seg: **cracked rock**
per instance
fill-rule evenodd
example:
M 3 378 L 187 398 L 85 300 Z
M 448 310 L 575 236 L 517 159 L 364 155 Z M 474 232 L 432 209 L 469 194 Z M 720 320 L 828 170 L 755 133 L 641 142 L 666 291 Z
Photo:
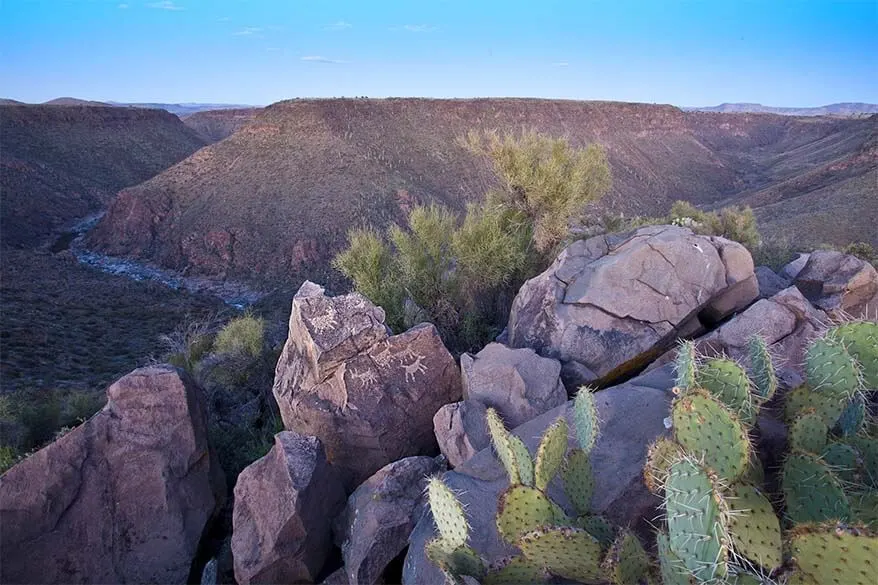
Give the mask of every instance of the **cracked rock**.
M 811 253 L 804 266 L 795 278 L 794 283 L 807 299 L 834 318 L 843 318 L 848 315 L 855 318 L 878 319 L 878 273 L 872 265 L 857 257 L 839 252 L 822 250 Z
M 718 237 L 697 236 L 690 229 L 673 226 L 649 226 L 624 234 L 614 234 L 578 241 L 566 248 L 546 271 L 525 283 L 514 301 L 508 326 L 510 347 L 531 347 L 541 355 L 561 360 L 568 390 L 584 383 L 606 384 L 636 372 L 671 346 L 678 336 L 698 334 L 703 323 L 712 324 L 745 307 L 758 297 L 758 284 L 749 252 L 740 244 Z

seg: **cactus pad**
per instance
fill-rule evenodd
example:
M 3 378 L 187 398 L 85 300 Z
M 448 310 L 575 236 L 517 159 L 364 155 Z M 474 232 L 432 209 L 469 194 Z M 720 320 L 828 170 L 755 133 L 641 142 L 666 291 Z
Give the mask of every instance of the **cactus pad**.
M 486 575 L 486 567 L 483 560 L 473 548 L 464 545 L 448 552 L 439 538 L 426 542 L 424 556 L 454 580 L 459 577 L 465 575 L 481 579 Z
M 768 499 L 754 486 L 741 483 L 732 485 L 727 491 L 725 498 L 729 508 L 728 530 L 736 553 L 767 569 L 772 570 L 780 565 L 782 561 L 781 536 L 780 523 Z
M 867 388 L 873 390 L 878 390 L 878 323 L 870 322 L 852 322 L 837 326 L 829 331 L 828 335 L 841 340 L 849 352 L 858 362 L 861 368 L 864 382 Z
M 672 407 L 672 416 L 675 438 L 687 451 L 703 461 L 722 478 L 730 482 L 734 481 L 744 473 L 750 460 L 751 448 L 744 426 L 721 403 L 703 391 L 693 391 L 677 400 Z
M 532 487 L 520 485 L 513 485 L 500 495 L 496 520 L 499 533 L 508 542 L 513 543 L 522 534 L 540 527 L 555 524 L 555 506 L 543 492 Z
M 847 438 L 845 442 L 855 448 L 859 454 L 864 472 L 864 482 L 868 485 L 874 488 L 878 488 L 878 438 L 856 436 Z
M 846 395 L 829 392 L 814 392 L 806 385 L 800 385 L 785 395 L 785 417 L 788 422 L 795 419 L 799 413 L 807 409 L 812 409 L 819 414 L 826 425 L 833 425 L 838 419 L 844 410 L 848 399 Z
M 688 391 L 696 386 L 697 357 L 695 345 L 691 340 L 680 343 L 677 353 L 674 365 L 676 387 L 683 391 Z
M 819 585 L 835 584 L 856 585 L 874 585 L 876 577 L 876 564 L 878 564 L 878 536 L 865 529 L 859 529 L 840 524 L 826 524 L 818 526 L 810 525 L 797 527 L 790 535 L 790 552 L 796 565 L 795 578 L 790 582 L 797 583 Z
M 754 387 L 757 395 L 762 402 L 766 402 L 772 398 L 778 386 L 776 374 L 771 355 L 766 342 L 762 337 L 754 335 L 748 341 L 748 350 Z
M 792 422 L 789 428 L 788 439 L 792 449 L 818 454 L 824 450 L 827 444 L 829 429 L 822 417 L 813 409 L 804 409 Z
M 436 525 L 440 535 L 440 541 L 448 552 L 465 545 L 468 539 L 469 528 L 462 506 L 451 489 L 446 486 L 440 479 L 433 477 L 428 482 L 427 491 L 430 508 Z
M 727 550 L 724 532 L 720 519 L 719 497 L 707 472 L 689 458 L 673 463 L 669 470 L 664 490 L 669 542 L 670 548 L 686 568 L 701 582 L 724 577 L 726 573 Z
M 547 581 L 549 576 L 545 569 L 522 556 L 504 558 L 492 565 L 483 581 L 483 585 L 530 585 Z
M 832 442 L 827 446 L 822 455 L 822 459 L 829 467 L 833 474 L 843 482 L 850 484 L 860 483 L 862 480 L 862 472 L 860 462 L 860 454 L 855 448 L 848 444 L 840 442 Z
M 568 444 L 568 429 L 566 421 L 563 415 L 548 427 L 543 436 L 536 455 L 534 469 L 534 487 L 540 490 L 545 490 L 563 462 Z
M 488 408 L 486 417 L 487 425 L 493 446 L 500 460 L 507 472 L 511 484 L 517 484 L 521 483 L 519 467 L 516 457 L 510 442 L 510 435 L 499 416 L 499 414 L 492 408 Z
M 562 470 L 562 474 L 566 493 L 578 514 L 583 515 L 589 512 L 595 485 L 591 464 L 588 454 L 580 449 L 573 449 L 568 455 Z
M 578 392 L 574 400 L 573 417 L 575 432 L 580 449 L 588 453 L 593 449 L 597 439 L 599 424 L 593 393 L 588 387 L 582 386 Z
M 649 570 L 650 562 L 645 550 L 635 535 L 629 529 L 620 533 L 610 548 L 602 564 L 602 570 L 614 585 L 638 585 Z
M 604 583 L 604 577 L 600 567 L 601 557 L 601 548 L 597 540 L 584 530 L 575 528 L 548 527 L 526 533 L 519 540 L 517 544 L 525 556 L 534 563 L 544 566 L 551 573 L 560 577 L 587 583 Z
M 816 456 L 806 453 L 794 452 L 788 458 L 784 465 L 782 485 L 786 503 L 786 513 L 793 523 L 818 522 L 832 519 L 847 520 L 850 514 L 849 504 L 840 482 L 827 465 Z
M 575 524 L 576 526 L 585 530 L 594 537 L 601 544 L 602 548 L 609 548 L 615 539 L 615 529 L 604 517 L 597 515 L 585 515 L 577 518 Z
M 662 585 L 693 585 L 696 581 L 690 574 L 679 558 L 670 550 L 669 539 L 667 534 L 663 532 L 657 532 L 657 553 Z
M 679 446 L 675 442 L 665 438 L 660 438 L 648 447 L 646 463 L 644 467 L 644 482 L 648 489 L 654 494 L 658 495 L 663 487 L 666 479 L 668 470 L 673 462 L 679 460 L 682 454 Z
M 851 398 L 833 427 L 833 431 L 840 436 L 845 437 L 853 436 L 861 432 L 865 426 L 867 411 L 865 401 L 862 394 L 858 394 Z
M 524 485 L 532 486 L 534 482 L 534 466 L 529 452 L 523 441 L 518 437 L 510 433 L 507 435 L 508 439 L 508 444 L 513 456 L 513 460 L 518 469 L 519 477 L 519 482 Z
M 831 336 L 827 336 L 814 341 L 807 349 L 805 369 L 807 382 L 813 391 L 820 392 L 828 392 L 834 395 L 852 397 L 861 387 L 862 380 L 859 364 L 848 351 L 841 341 Z
M 742 420 L 751 423 L 755 415 L 750 388 L 750 382 L 744 369 L 735 361 L 728 359 L 712 359 L 701 365 L 697 374 L 697 381 L 700 387 L 708 391 L 712 395 L 723 403 Z

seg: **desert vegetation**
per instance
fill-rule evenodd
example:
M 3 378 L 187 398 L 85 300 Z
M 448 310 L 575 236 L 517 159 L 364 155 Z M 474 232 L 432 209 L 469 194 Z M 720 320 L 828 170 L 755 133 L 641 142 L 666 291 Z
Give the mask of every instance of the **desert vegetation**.
M 479 347 L 501 330 L 512 300 L 522 282 L 545 267 L 568 235 L 571 223 L 587 205 L 600 199 L 610 188 L 611 176 L 603 149 L 594 145 L 581 149 L 573 148 L 565 139 L 546 137 L 531 131 L 517 135 L 469 134 L 463 141 L 469 149 L 489 162 L 500 187 L 489 190 L 483 202 L 470 204 L 463 219 L 439 204 L 414 207 L 409 215 L 407 228 L 394 223 L 384 234 L 369 226 L 349 232 L 348 248 L 336 256 L 333 265 L 348 277 L 359 292 L 386 310 L 388 324 L 397 332 L 423 320 L 436 323 L 447 345 L 458 352 Z

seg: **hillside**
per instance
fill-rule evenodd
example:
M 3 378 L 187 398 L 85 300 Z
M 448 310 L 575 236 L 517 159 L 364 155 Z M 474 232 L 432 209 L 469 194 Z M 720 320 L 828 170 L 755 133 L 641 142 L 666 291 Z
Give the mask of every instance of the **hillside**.
M 43 105 L 64 106 L 109 106 L 110 104 L 102 102 L 87 100 L 83 100 L 78 98 L 68 97 L 60 97 L 44 102 Z
M 252 109 L 254 106 L 242 104 L 199 103 L 156 103 L 134 102 L 119 102 L 109 101 L 109 105 L 154 109 L 162 109 L 179 116 L 184 117 L 199 112 L 238 109 Z
M 206 110 L 181 116 L 184 124 L 194 130 L 206 143 L 211 144 L 223 140 L 254 119 L 261 108 L 245 108 L 243 109 L 228 109 Z
M 159 110 L 89 106 L 35 105 L 0 105 L 0 191 L 2 195 L 2 215 L 0 219 L 0 236 L 4 245 L 30 247 L 38 245 L 85 216 L 102 210 L 120 188 L 139 183 L 192 154 L 204 144 L 201 138 L 172 114 Z
M 724 103 L 717 106 L 682 108 L 688 111 L 696 111 L 726 113 L 767 113 L 794 116 L 860 116 L 878 113 L 878 104 L 858 103 L 836 103 L 823 106 L 798 108 L 792 107 L 774 107 L 753 103 Z
M 455 141 L 469 129 L 517 130 L 529 126 L 547 134 L 567 136 L 576 145 L 597 141 L 606 147 L 614 175 L 614 187 L 604 204 L 627 214 L 663 214 L 676 198 L 707 206 L 747 198 L 820 167 L 855 157 L 878 119 L 796 118 L 769 115 L 685 113 L 675 107 L 638 104 L 511 99 L 451 100 L 400 99 L 360 100 L 293 100 L 275 104 L 257 113 L 253 121 L 225 140 L 204 149 L 149 181 L 121 192 L 90 238 L 90 244 L 108 253 L 152 260 L 171 268 L 210 276 L 295 281 L 306 277 L 330 283 L 337 279 L 327 262 L 343 244 L 348 228 L 365 223 L 378 225 L 401 220 L 413 202 L 439 201 L 461 210 L 466 201 L 482 197 L 491 182 L 486 168 Z M 860 198 L 874 196 L 875 162 L 867 158 L 851 172 L 864 178 Z M 874 238 L 872 229 L 846 234 L 850 239 Z M 789 200 L 773 216 L 784 217 Z M 822 238 L 819 225 L 810 235 Z

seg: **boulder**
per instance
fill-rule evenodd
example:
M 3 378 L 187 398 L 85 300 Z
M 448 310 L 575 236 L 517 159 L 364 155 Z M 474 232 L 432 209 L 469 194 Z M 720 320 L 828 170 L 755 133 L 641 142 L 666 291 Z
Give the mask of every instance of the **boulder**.
M 234 560 L 235 581 L 243 585 L 253 583 L 294 583 L 315 581 L 332 549 L 331 521 L 345 506 L 345 493 L 338 475 L 327 461 L 321 442 L 315 437 L 285 431 L 275 435 L 275 443 L 269 453 L 243 470 L 239 476 L 234 489 L 235 497 L 231 546 Z
M 338 517 L 335 524 L 336 543 L 341 547 L 347 581 L 351 585 L 373 585 L 383 581 L 383 574 L 388 565 L 407 547 L 409 536 L 414 526 L 413 514 L 418 506 L 422 506 L 427 477 L 445 471 L 445 466 L 441 458 L 419 457 L 409 457 L 387 465 L 357 488 L 349 498 L 345 512 Z
M 473 400 L 468 400 L 446 405 L 439 409 L 433 419 L 434 431 L 441 452 L 447 459 L 450 466 L 457 467 L 469 459 L 478 452 L 490 445 L 490 439 L 485 420 L 487 409 L 481 402 Z
M 794 283 L 807 299 L 834 318 L 840 318 L 848 316 L 878 320 L 878 273 L 871 264 L 852 255 L 834 251 L 816 251 L 810 255 L 805 265 L 795 278 Z
M 793 281 L 800 272 L 808 261 L 810 254 L 804 253 L 800 253 L 795 259 L 785 265 L 780 272 L 780 276 Z
M 435 454 L 437 446 L 432 430 L 432 418 L 442 405 L 461 399 L 460 372 L 433 325 L 422 324 L 392 337 L 384 324 L 384 312 L 357 293 L 334 297 L 326 296 L 322 287 L 307 281 L 296 294 L 292 304 L 288 338 L 277 365 L 273 391 L 287 429 L 319 437 L 324 444 L 328 458 L 340 474 L 347 489 L 351 490 L 386 464 L 407 456 Z
M 648 524 L 656 515 L 660 500 L 646 489 L 641 478 L 648 445 L 667 432 L 664 424 L 672 397 L 673 375 L 670 367 L 666 366 L 627 383 L 596 392 L 595 399 L 601 424 L 599 437 L 591 458 L 596 486 L 592 507 L 594 512 L 604 514 L 616 525 L 631 526 L 645 534 L 653 534 Z M 459 495 L 471 526 L 470 541 L 477 550 L 491 562 L 515 552 L 500 540 L 495 523 L 496 508 L 499 495 L 509 484 L 506 474 L 491 449 L 486 448 L 460 467 L 443 475 L 443 480 Z M 436 534 L 429 508 L 425 507 L 409 540 L 410 544 L 403 571 L 403 584 L 420 585 L 444 582 L 441 572 L 424 557 L 424 544 Z M 517 428 L 513 432 L 523 440 L 533 455 L 544 430 L 562 414 L 568 417 L 571 445 L 575 445 L 571 401 Z M 571 511 L 556 480 L 550 486 L 550 495 Z
M 766 266 L 756 266 L 755 273 L 759 287 L 759 294 L 760 298 L 768 298 L 773 296 L 782 290 L 790 286 L 791 280 L 785 278 L 777 274 L 770 268 Z
M 513 349 L 498 343 L 491 343 L 474 356 L 466 353 L 461 356 L 461 368 L 464 399 L 477 401 L 496 410 L 509 427 L 516 427 L 547 411 L 567 402 L 567 393 L 560 378 L 561 366 L 560 361 L 539 356 L 531 348 Z
M 92 418 L 0 475 L 0 583 L 186 583 L 205 527 L 222 501 L 225 487 L 222 473 L 208 448 L 206 412 L 201 392 L 187 377 L 171 366 L 151 366 L 133 371 L 108 387 L 106 406 Z
M 733 312 L 745 307 L 758 297 L 758 286 L 749 252 L 740 244 L 721 238 L 694 235 L 689 229 L 675 226 L 649 226 L 624 234 L 612 234 L 578 241 L 566 248 L 546 271 L 525 283 L 514 300 L 508 326 L 510 347 L 532 347 L 541 355 L 560 360 L 564 366 L 563 374 L 568 388 L 584 383 L 606 384 L 637 371 L 669 348 L 678 337 L 695 335 L 703 331 L 702 323 L 713 324 Z

